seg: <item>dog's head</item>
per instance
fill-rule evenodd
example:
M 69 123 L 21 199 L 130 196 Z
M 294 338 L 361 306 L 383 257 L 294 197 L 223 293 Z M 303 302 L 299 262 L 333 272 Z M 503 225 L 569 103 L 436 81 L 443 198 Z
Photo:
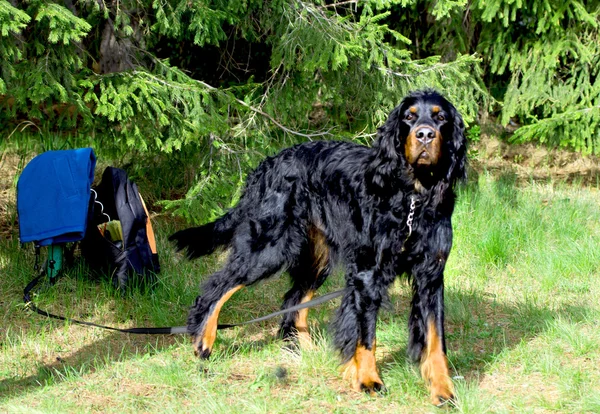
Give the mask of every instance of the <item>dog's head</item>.
M 392 161 L 396 164 L 395 168 L 403 168 L 411 172 L 414 178 L 425 184 L 446 180 L 452 185 L 458 180 L 466 178 L 466 140 L 464 134 L 464 124 L 460 115 L 454 106 L 440 94 L 432 90 L 425 90 L 412 93 L 403 99 L 400 105 L 393 110 L 385 124 L 378 129 L 379 140 L 376 145 L 379 150 L 379 157 Z

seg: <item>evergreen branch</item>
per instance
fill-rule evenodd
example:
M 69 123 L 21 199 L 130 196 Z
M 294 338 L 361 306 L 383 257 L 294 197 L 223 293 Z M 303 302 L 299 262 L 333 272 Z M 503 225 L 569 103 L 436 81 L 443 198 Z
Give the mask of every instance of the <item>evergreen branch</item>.
M 264 83 L 265 89 L 262 95 L 260 100 L 259 107 L 263 106 L 266 100 L 269 95 L 270 90 L 276 79 L 278 73 L 284 65 L 280 64 L 272 73 L 268 80 Z M 257 114 L 257 112 L 253 112 L 251 117 L 247 120 L 249 126 L 253 122 L 254 118 Z
M 309 139 L 330 135 L 331 135 L 330 130 L 308 134 L 293 130 L 285 126 L 276 120 L 269 114 L 237 98 L 230 95 L 226 95 L 223 91 L 215 87 L 214 87 L 203 81 L 190 78 L 190 80 L 202 86 L 209 91 L 225 95 L 229 98 L 231 98 L 239 104 L 256 113 L 268 119 L 269 120 L 285 132 L 297 136 L 303 137 Z M 190 90 L 190 88 L 183 85 L 166 81 L 147 72 L 134 70 L 130 73 L 147 77 L 157 82 L 165 85 L 169 87 L 177 88 L 186 90 Z
M 554 116 L 538 120 L 538 121 L 532 124 L 520 127 L 515 132 L 513 139 L 516 140 L 528 132 L 528 131 L 533 130 L 537 127 L 545 127 L 549 125 L 557 124 L 561 123 L 568 122 L 579 119 L 582 115 L 586 115 L 591 112 L 596 111 L 600 111 L 600 105 L 592 106 L 575 110 L 568 111 L 554 115 Z
M 413 78 L 417 76 L 419 75 L 417 74 L 406 74 L 397 72 L 389 68 L 382 67 L 378 67 L 379 70 L 393 76 L 405 78 Z
M 509 141 L 519 143 L 530 141 L 536 139 L 543 143 L 547 142 L 551 144 L 563 146 L 569 146 L 578 151 L 597 154 L 600 149 L 598 142 L 598 121 L 593 120 L 600 118 L 600 105 L 595 105 L 584 108 L 563 112 L 547 118 L 541 119 L 534 123 L 518 128 Z
M 285 132 L 289 133 L 293 135 L 300 136 L 311 140 L 312 138 L 325 136 L 330 135 L 331 129 L 326 131 L 308 134 L 302 133 L 298 131 L 293 130 L 286 127 L 277 121 L 270 115 L 263 111 L 250 105 L 239 99 L 234 97 L 235 101 L 236 101 L 241 105 L 246 107 L 252 111 L 257 113 L 268 119 L 276 125 Z
M 343 6 L 349 4 L 358 4 L 358 0 L 349 0 L 340 2 L 337 3 L 329 4 L 318 6 L 317 7 L 321 9 L 330 8 L 335 8 L 339 6 Z
M 456 68 L 465 63 L 459 59 L 444 63 L 439 62 L 439 55 L 422 60 L 409 61 L 405 62 L 417 70 L 413 73 L 401 73 L 387 67 L 378 67 L 377 69 L 388 74 L 398 77 L 405 78 L 414 78 L 430 72 L 443 72 L 449 68 Z M 481 59 L 472 54 L 468 58 L 472 58 L 475 62 L 479 62 Z M 426 62 L 427 60 L 431 61 L 433 57 L 438 61 L 432 64 Z

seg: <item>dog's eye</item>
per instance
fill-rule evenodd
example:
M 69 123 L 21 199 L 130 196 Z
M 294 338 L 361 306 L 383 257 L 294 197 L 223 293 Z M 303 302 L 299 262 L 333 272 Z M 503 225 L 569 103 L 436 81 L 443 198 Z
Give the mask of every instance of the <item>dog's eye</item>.
M 413 120 L 415 118 L 414 114 L 410 113 L 406 115 L 405 118 L 405 119 L 411 121 L 409 120 Z
M 438 114 L 437 117 L 437 118 L 439 121 L 443 121 L 447 118 L 442 114 Z

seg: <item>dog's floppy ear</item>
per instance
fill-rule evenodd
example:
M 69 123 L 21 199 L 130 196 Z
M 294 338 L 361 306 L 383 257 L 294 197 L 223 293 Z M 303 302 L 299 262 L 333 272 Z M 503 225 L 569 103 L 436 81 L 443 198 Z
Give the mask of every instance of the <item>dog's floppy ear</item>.
M 378 135 L 379 139 L 375 146 L 379 149 L 378 155 L 384 158 L 391 158 L 398 159 L 398 148 L 400 144 L 400 123 L 401 105 L 393 109 L 385 123 L 385 124 L 378 128 Z
M 462 117 L 453 105 L 449 104 L 450 108 L 451 118 L 453 122 L 451 137 L 446 146 L 447 154 L 449 160 L 446 178 L 452 186 L 458 181 L 465 181 L 467 174 L 467 141 L 464 133 L 465 129 L 464 123 Z
M 400 124 L 401 110 L 402 104 L 391 112 L 385 124 L 378 128 L 378 139 L 373 146 L 377 150 L 377 155 L 369 167 L 367 174 L 373 184 L 383 189 L 387 185 L 393 185 L 393 175 L 405 162 L 401 149 Z

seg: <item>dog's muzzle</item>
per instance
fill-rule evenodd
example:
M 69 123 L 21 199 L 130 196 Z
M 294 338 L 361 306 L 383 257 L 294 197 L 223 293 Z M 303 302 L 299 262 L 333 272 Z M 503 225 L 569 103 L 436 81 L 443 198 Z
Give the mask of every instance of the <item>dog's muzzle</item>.
M 439 131 L 433 127 L 426 125 L 422 125 L 413 129 L 408 136 L 405 148 L 405 154 L 407 159 L 410 164 L 429 165 L 436 165 L 439 159 L 441 150 L 441 135 Z

